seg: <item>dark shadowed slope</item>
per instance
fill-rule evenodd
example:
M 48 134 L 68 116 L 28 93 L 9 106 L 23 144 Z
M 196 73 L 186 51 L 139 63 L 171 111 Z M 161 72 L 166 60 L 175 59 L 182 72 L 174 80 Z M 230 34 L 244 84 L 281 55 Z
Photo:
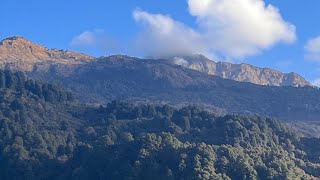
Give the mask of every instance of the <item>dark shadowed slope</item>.
M 85 102 L 103 104 L 113 99 L 157 103 L 168 103 L 173 105 L 194 104 L 200 104 L 209 107 L 220 113 L 257 113 L 263 115 L 272 116 L 287 120 L 319 120 L 320 114 L 320 92 L 317 88 L 309 87 L 298 88 L 292 87 L 277 87 L 256 85 L 249 83 L 243 83 L 224 79 L 203 73 L 159 60 L 145 60 L 123 56 L 111 56 L 93 61 L 84 65 L 78 66 L 74 73 L 68 77 L 60 76 L 59 72 L 53 69 L 49 76 L 42 78 L 46 79 L 53 78 L 53 80 L 60 79 L 60 82 L 73 91 L 75 95 Z M 33 77 L 39 77 L 36 73 Z

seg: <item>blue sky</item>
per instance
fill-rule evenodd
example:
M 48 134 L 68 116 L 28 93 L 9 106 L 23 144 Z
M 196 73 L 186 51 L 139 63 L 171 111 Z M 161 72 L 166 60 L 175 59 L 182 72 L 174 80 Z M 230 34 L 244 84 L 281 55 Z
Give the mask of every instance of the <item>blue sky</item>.
M 26 1 L 16 0 L 2 0 L 0 4 L 1 8 L 0 15 L 0 39 L 16 35 L 20 35 L 50 48 L 68 49 L 80 51 L 97 56 L 115 54 L 119 53 L 140 56 L 154 55 L 159 56 L 166 52 L 179 53 L 186 51 L 194 53 L 203 53 L 217 60 L 224 60 L 249 63 L 261 67 L 271 67 L 286 72 L 297 72 L 311 81 L 315 81 L 320 78 L 320 39 L 314 39 L 320 36 L 320 26 L 317 19 L 320 15 L 320 1 L 316 0 L 301 1 L 277 0 L 245 0 L 249 4 L 235 4 L 234 7 L 228 5 L 228 1 L 232 2 L 236 0 L 222 0 L 214 5 L 214 0 L 203 0 L 203 2 L 213 2 L 207 7 L 199 6 L 200 0 L 171 0 L 152 1 L 148 0 L 119 0 L 115 1 L 101 0 L 57 0 L 53 1 L 33 0 Z M 168 36 L 158 37 L 163 34 L 163 28 L 169 21 L 173 27 Z M 265 3 L 263 7 L 254 4 L 250 6 L 251 2 Z M 231 29 L 230 33 L 216 31 L 219 27 L 221 31 Z M 252 31 L 250 37 L 242 32 Z M 272 19 L 273 15 L 278 15 L 281 19 Z M 214 13 L 219 10 L 216 6 L 222 8 L 223 12 Z M 270 3 L 276 11 L 268 9 Z M 240 39 L 243 34 L 245 38 L 251 41 Z M 266 27 L 263 29 L 255 28 L 257 26 Z M 217 27 L 217 20 L 221 20 L 219 25 Z M 221 40 L 217 34 L 222 36 Z M 233 40 L 239 37 L 238 41 Z M 238 28 L 243 31 L 239 32 Z

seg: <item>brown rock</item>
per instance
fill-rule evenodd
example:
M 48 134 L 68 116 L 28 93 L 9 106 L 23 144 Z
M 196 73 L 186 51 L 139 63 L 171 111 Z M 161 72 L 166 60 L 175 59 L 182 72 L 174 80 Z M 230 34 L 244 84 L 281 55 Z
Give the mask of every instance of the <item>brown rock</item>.
M 226 62 L 216 62 L 209 59 L 201 55 L 195 55 L 193 56 L 179 57 L 174 58 L 174 63 L 178 64 L 191 69 L 206 73 L 212 75 L 218 76 L 222 78 L 234 80 L 242 82 L 248 82 L 261 85 L 280 86 L 292 86 L 297 87 L 310 86 L 312 85 L 301 76 L 295 73 L 290 73 L 286 74 L 276 70 L 267 68 L 260 68 L 247 64 L 234 64 Z
M 6 67 L 11 69 L 27 71 L 32 71 L 36 63 L 43 63 L 45 62 L 49 64 L 81 64 L 89 61 L 94 59 L 93 57 L 80 53 L 69 51 L 53 49 L 48 49 L 40 45 L 34 43 L 22 37 L 14 36 L 15 37 L 7 38 L 0 42 L 0 67 Z

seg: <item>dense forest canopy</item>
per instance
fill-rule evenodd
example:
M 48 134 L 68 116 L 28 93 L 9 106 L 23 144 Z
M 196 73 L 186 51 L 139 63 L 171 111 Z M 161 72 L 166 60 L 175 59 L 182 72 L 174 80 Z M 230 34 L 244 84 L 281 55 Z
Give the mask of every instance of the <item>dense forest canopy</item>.
M 320 140 L 315 138 L 302 138 L 277 120 L 255 115 L 233 115 L 219 116 L 196 106 L 189 106 L 178 109 L 167 105 L 136 104 L 114 101 L 99 107 L 84 105 L 73 99 L 71 94 L 59 86 L 40 82 L 29 79 L 20 73 L 13 73 L 9 71 L 0 71 L 0 137 L 0 179 L 308 179 L 320 177 Z

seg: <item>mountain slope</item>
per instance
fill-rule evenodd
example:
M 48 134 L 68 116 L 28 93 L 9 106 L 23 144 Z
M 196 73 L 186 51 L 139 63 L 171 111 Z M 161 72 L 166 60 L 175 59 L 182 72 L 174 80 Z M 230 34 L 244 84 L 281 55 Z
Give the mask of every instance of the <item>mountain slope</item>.
M 53 49 L 48 49 L 40 45 L 34 43 L 22 37 L 16 36 L 9 38 L 5 39 L 0 42 L 0 66 L 5 67 L 16 70 L 26 71 L 30 71 L 34 70 L 36 63 L 58 64 L 80 64 L 89 61 L 93 59 L 93 57 L 80 53 L 75 53 L 75 52 Z
M 195 56 L 176 57 L 172 59 L 173 63 L 195 70 L 220 77 L 222 78 L 234 80 L 242 82 L 250 82 L 256 84 L 262 85 L 277 86 L 291 86 L 296 87 L 311 86 L 311 84 L 302 77 L 296 73 L 292 73 L 286 74 L 279 71 L 267 68 L 260 68 L 247 64 L 234 64 L 226 62 L 215 62 L 201 55 L 193 55 Z
M 276 117 L 285 120 L 302 120 L 300 121 L 313 120 L 318 121 L 320 116 L 320 90 L 310 87 L 300 87 L 302 88 L 288 87 L 264 86 L 224 79 L 203 73 L 166 62 L 162 60 L 146 60 L 124 56 L 113 56 L 98 59 L 84 65 L 79 65 L 75 71 L 68 77 L 62 76 L 58 73 L 53 74 L 51 73 L 44 77 L 43 74 L 39 75 L 37 73 L 29 75 L 35 78 L 42 76 L 43 79 L 58 82 L 73 91 L 78 98 L 85 102 L 96 104 L 104 104 L 112 100 L 126 100 L 138 102 L 146 102 L 160 104 L 167 103 L 177 106 L 183 106 L 187 104 L 197 104 L 208 108 L 220 114 L 232 113 L 257 114 Z

